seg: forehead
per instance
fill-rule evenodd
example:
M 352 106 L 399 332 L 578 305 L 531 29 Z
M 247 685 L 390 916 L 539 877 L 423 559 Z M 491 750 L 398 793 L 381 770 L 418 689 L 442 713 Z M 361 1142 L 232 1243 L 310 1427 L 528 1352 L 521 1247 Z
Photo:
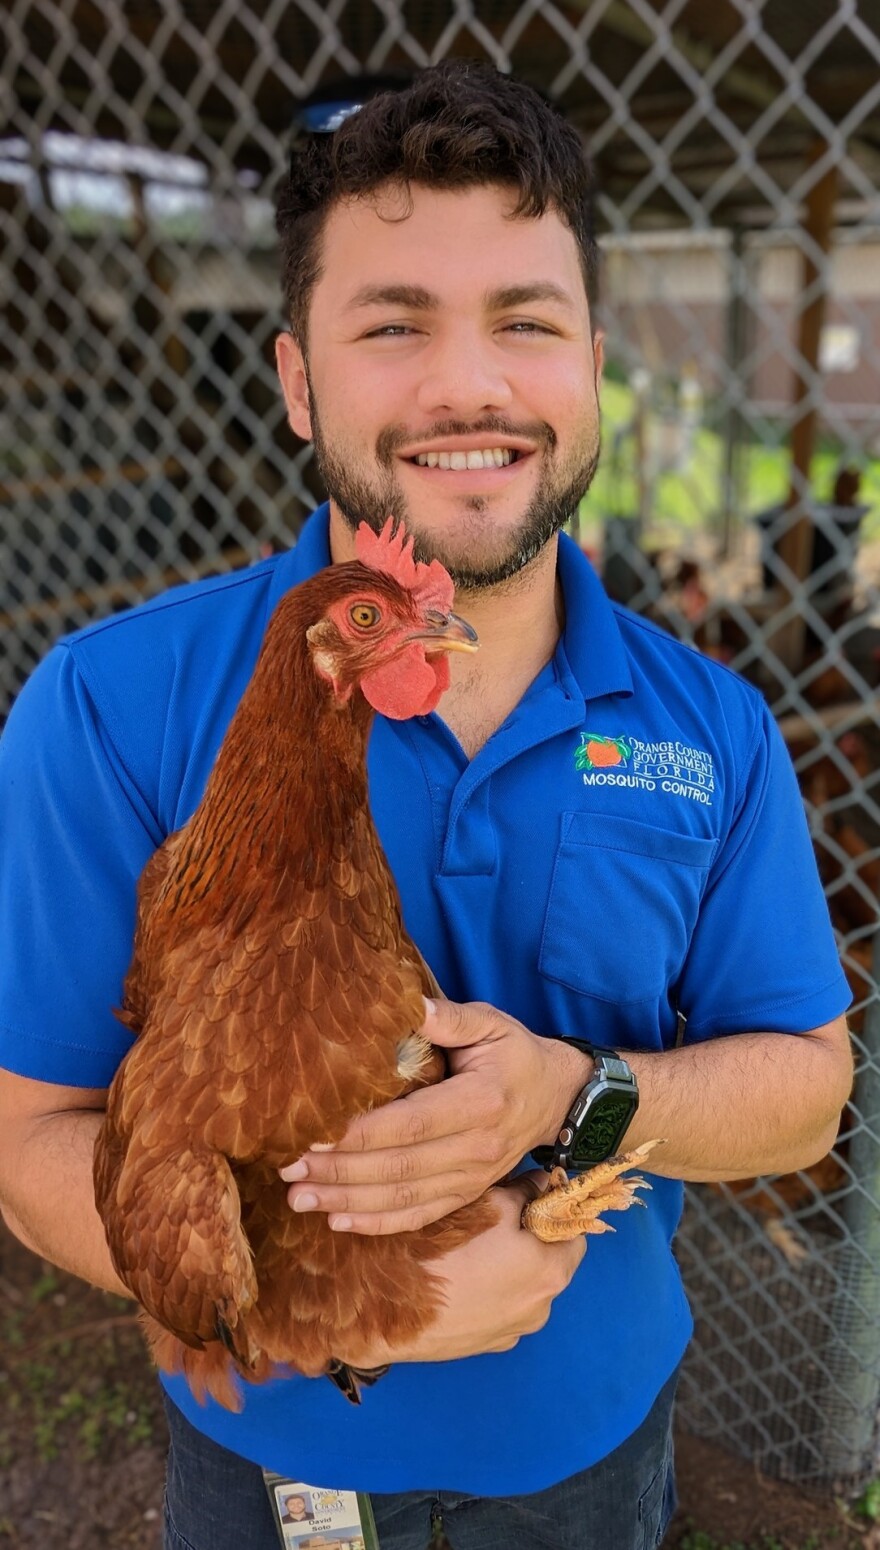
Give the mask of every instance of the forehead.
M 371 285 L 417 283 L 450 303 L 465 296 L 542 279 L 566 287 L 576 302 L 585 296 L 578 249 L 571 230 L 552 207 L 539 217 L 510 217 L 518 193 L 503 186 L 483 185 L 462 190 L 389 185 L 369 196 L 339 200 L 327 216 L 321 243 L 322 272 L 312 299 L 317 309 L 339 314 L 358 292 Z

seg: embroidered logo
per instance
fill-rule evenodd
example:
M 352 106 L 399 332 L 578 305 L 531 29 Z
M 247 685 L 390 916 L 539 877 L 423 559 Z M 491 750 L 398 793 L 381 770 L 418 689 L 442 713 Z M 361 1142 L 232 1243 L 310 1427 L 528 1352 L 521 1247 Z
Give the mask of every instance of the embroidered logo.
M 579 770 L 591 770 L 626 765 L 632 753 L 631 743 L 623 737 L 613 739 L 596 733 L 581 733 L 581 742 L 575 754 L 575 767 Z
M 581 772 L 585 786 L 611 785 L 667 794 L 711 805 L 715 782 L 712 756 L 705 751 L 676 740 L 644 741 L 627 735 L 614 738 L 585 731 L 575 752 L 575 768 Z

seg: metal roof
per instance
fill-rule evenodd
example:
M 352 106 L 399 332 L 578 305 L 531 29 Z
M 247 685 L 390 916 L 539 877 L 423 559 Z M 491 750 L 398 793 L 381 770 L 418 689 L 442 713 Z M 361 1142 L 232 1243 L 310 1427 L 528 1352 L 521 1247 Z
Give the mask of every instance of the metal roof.
M 84 111 L 92 133 L 169 149 L 197 146 L 209 162 L 214 147 L 228 163 L 267 175 L 280 165 L 295 103 L 318 86 L 373 70 L 411 70 L 448 54 L 491 58 L 556 98 L 590 143 L 602 192 L 603 225 L 660 224 L 727 224 L 779 217 L 779 200 L 800 200 L 808 157 L 824 144 L 839 166 L 838 199 L 870 206 L 880 174 L 880 0 L 569 0 L 565 5 L 526 0 L 349 0 L 319 8 L 307 0 L 249 0 L 246 7 L 228 0 L 76 0 L 72 3 L 34 0 L 17 21 L 25 46 L 7 66 L 7 132 L 19 133 L 29 118 L 43 127 L 79 131 Z M 59 95 L 45 89 L 48 70 Z

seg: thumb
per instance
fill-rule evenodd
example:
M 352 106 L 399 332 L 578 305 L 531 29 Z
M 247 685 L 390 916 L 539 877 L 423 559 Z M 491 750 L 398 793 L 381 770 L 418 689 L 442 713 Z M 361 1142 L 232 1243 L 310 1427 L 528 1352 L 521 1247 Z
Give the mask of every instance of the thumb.
M 426 1015 L 422 1030 L 425 1037 L 433 1044 L 448 1048 L 465 1047 L 480 1043 L 497 1035 L 499 1031 L 499 1014 L 495 1009 L 483 1003 L 459 1003 L 443 999 L 432 1000 L 424 996 Z
M 502 1188 L 520 1195 L 524 1205 L 538 1198 L 550 1187 L 550 1174 L 543 1169 L 532 1169 L 509 1175 L 498 1183 L 497 1188 Z

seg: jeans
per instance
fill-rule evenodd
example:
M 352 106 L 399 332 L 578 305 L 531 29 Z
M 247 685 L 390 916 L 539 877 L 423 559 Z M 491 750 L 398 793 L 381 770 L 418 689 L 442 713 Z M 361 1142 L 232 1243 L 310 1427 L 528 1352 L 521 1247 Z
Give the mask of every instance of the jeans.
M 446 1491 L 420 1491 L 397 1494 L 375 1494 L 371 1497 L 381 1550 L 425 1550 L 429 1540 L 432 1504 L 440 1500 L 444 1529 L 454 1550 L 652 1550 L 661 1544 L 675 1505 L 671 1420 L 677 1372 L 662 1390 L 645 1421 L 629 1439 L 599 1463 L 543 1491 L 505 1498 L 481 1497 Z M 164 1550 L 281 1550 L 260 1468 L 201 1435 L 166 1397 L 170 1435 L 163 1542 Z

